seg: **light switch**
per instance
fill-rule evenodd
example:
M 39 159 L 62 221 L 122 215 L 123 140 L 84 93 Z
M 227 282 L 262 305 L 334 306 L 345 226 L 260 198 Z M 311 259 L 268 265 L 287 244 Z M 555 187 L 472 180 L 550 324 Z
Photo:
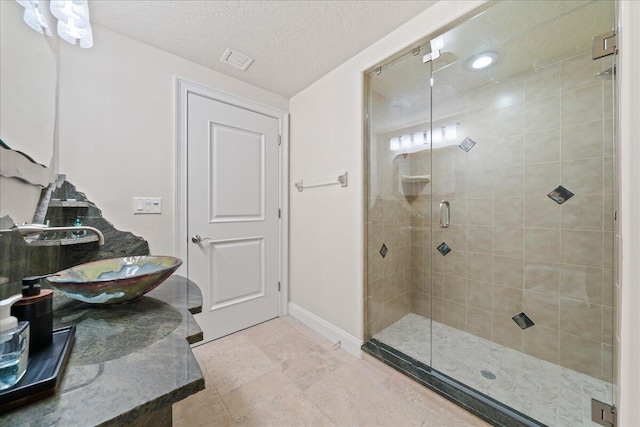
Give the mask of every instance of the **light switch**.
M 162 214 L 162 199 L 154 197 L 133 197 L 133 214 Z

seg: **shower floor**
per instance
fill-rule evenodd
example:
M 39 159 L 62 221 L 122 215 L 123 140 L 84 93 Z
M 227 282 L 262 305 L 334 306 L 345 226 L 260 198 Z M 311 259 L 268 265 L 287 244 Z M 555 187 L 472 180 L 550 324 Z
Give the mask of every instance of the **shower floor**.
M 591 398 L 606 402 L 613 402 L 613 388 L 612 384 L 539 359 L 434 321 L 433 326 L 433 368 L 477 390 L 538 421 L 551 426 L 599 426 L 591 421 Z M 430 319 L 411 313 L 377 334 L 374 338 L 428 365 L 430 357 Z M 495 374 L 495 379 L 486 378 L 482 372 L 489 377 Z

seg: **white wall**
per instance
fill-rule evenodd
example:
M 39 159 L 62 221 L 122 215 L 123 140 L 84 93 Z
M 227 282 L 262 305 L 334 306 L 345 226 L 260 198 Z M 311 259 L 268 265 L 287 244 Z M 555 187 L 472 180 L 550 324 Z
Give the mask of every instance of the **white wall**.
M 290 302 L 298 306 L 358 339 L 363 340 L 363 126 L 363 71 L 483 3 L 482 1 L 442 1 L 357 55 L 290 99 L 291 126 L 290 170 L 291 184 L 303 178 L 307 182 L 335 177 L 345 171 L 349 171 L 349 184 L 348 188 L 326 187 L 290 192 Z
M 22 19 L 24 8 L 15 2 L 0 2 L 0 138 L 13 149 L 22 151 L 40 163 L 52 167 L 51 172 L 25 159 L 21 156 L 0 148 L 0 168 L 5 176 L 0 176 L 0 217 L 9 215 L 16 224 L 32 222 L 42 189 L 40 185 L 30 184 L 17 177 L 46 184 L 57 164 L 54 151 L 57 72 L 56 60 L 57 50 L 55 39 L 37 33 L 27 26 Z
M 27 223 L 31 223 L 40 198 L 42 187 L 27 183 L 19 179 L 0 176 L 0 218 L 8 214 L 15 224 Z
M 0 138 L 13 149 L 22 151 L 39 163 L 48 166 L 53 156 L 53 141 L 55 129 L 57 73 L 55 39 L 39 34 L 24 23 L 23 18 L 24 8 L 15 2 L 0 2 L 0 91 L 2 95 L 0 99 Z
M 62 43 L 60 51 L 60 172 L 92 201 L 103 210 L 103 215 L 119 229 L 132 232 L 147 239 L 153 254 L 175 254 L 175 80 L 176 76 L 192 80 L 210 87 L 286 111 L 289 107 L 287 99 L 203 67 L 186 60 L 95 25 L 94 30 L 94 46 L 87 50 Z M 132 215 L 132 200 L 134 196 L 162 197 L 163 213 L 159 215 Z
M 640 1 L 621 1 L 621 29 L 619 74 L 620 80 L 620 169 L 619 182 L 621 201 L 619 216 L 620 222 L 620 233 L 617 238 L 621 253 L 619 261 L 619 277 L 621 281 L 618 289 L 619 313 L 619 324 L 618 337 L 620 345 L 620 366 L 618 403 L 619 413 L 619 426 L 640 426 L 640 325 L 640 226 L 637 221 L 640 216 L 640 168 L 640 149 L 638 137 L 640 133 L 640 59 L 638 47 L 640 43 Z

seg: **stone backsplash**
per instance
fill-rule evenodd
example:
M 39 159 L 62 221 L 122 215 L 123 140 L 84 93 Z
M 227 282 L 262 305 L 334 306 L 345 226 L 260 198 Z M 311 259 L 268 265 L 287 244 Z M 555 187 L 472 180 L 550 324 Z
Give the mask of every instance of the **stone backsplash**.
M 88 233 L 86 238 L 76 237 L 71 233 L 44 233 L 36 240 L 29 243 L 17 232 L 4 233 L 0 235 L 0 290 L 0 295 L 10 293 L 19 288 L 22 278 L 27 276 L 42 275 L 62 270 L 83 263 L 103 259 L 150 254 L 147 240 L 128 232 L 117 230 L 108 220 L 103 217 L 100 209 L 72 184 L 66 181 L 63 176 L 49 189 L 44 189 L 39 211 L 44 212 L 44 224 L 48 221 L 50 226 L 72 226 L 78 216 L 82 225 L 96 228 L 104 234 L 105 244 L 100 246 L 97 241 L 87 241 L 92 234 Z M 15 225 L 10 216 L 5 216 L 0 219 L 0 229 L 9 229 Z

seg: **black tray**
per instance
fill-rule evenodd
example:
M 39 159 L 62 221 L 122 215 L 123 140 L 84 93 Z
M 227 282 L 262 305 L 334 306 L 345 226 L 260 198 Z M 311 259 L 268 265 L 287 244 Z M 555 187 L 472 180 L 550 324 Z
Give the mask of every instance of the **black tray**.
M 29 356 L 29 361 L 27 371 L 21 380 L 13 386 L 0 392 L 0 414 L 9 410 L 55 394 L 62 378 L 63 371 L 74 343 L 75 332 L 76 326 L 54 330 L 51 345 Z

